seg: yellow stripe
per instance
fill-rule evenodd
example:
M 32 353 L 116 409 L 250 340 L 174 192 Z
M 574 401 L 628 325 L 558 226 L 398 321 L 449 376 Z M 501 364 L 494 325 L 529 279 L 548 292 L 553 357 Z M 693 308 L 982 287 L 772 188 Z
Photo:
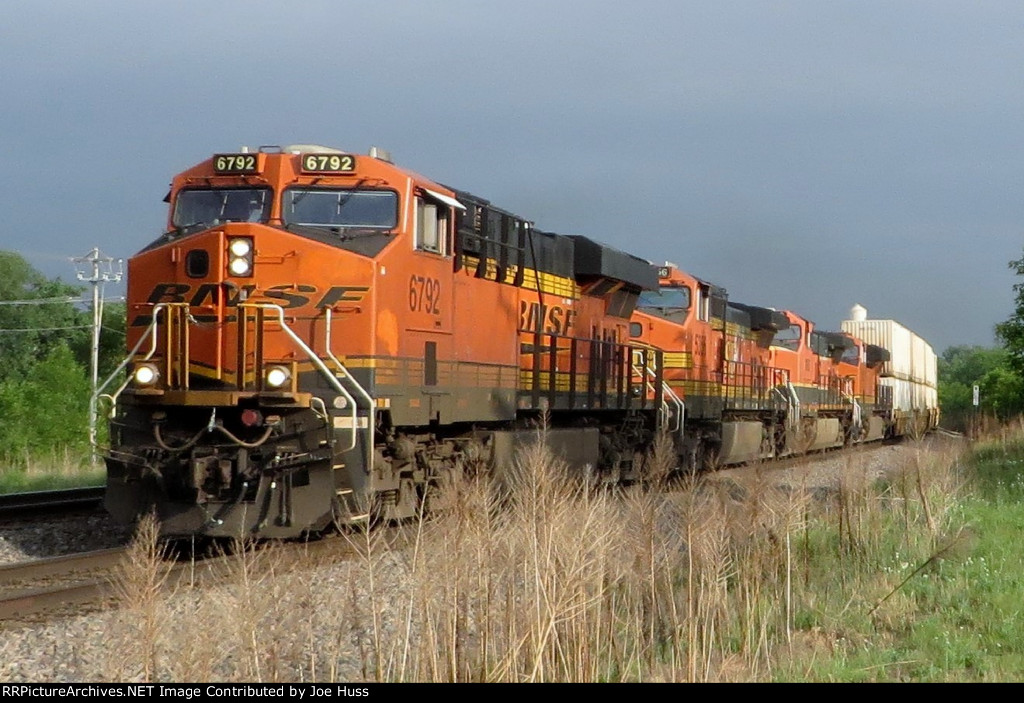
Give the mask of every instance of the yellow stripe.
M 205 366 L 194 363 L 190 363 L 189 368 L 189 374 L 198 376 L 214 380 L 225 380 L 229 382 L 233 380 L 235 374 L 231 373 L 222 375 L 217 373 L 215 369 L 209 368 Z
M 725 326 L 725 331 L 727 335 L 734 336 L 738 336 L 744 339 L 755 339 L 754 335 L 750 329 L 735 322 L 727 322 Z
M 572 374 L 565 372 L 556 372 L 555 379 L 555 390 L 560 391 L 567 391 L 571 390 L 571 380 Z M 534 390 L 533 377 L 533 371 L 527 370 L 522 370 L 520 376 L 520 389 L 525 390 Z M 543 390 L 550 390 L 550 372 L 543 371 L 538 373 L 538 387 Z M 577 381 L 576 388 L 578 392 L 582 389 L 586 389 L 586 376 L 577 374 Z
M 666 368 L 693 368 L 693 355 L 689 352 L 665 352 L 663 355 L 663 366 Z
M 351 358 L 347 359 L 343 357 L 339 357 L 339 361 L 347 367 L 350 368 L 375 368 L 378 364 L 378 359 L 374 358 Z M 379 361 L 386 361 L 388 360 L 382 359 Z
M 485 387 L 514 388 L 519 367 L 452 361 L 439 361 L 437 367 L 438 384 L 450 385 L 459 380 L 464 387 Z M 425 363 L 421 360 L 386 357 L 363 357 L 345 360 L 338 358 L 348 368 L 374 369 L 374 379 L 377 384 L 394 385 L 405 383 L 419 385 L 422 381 Z M 211 367 L 194 362 L 189 367 L 190 374 L 213 380 L 220 380 L 230 385 L 235 384 L 236 375 L 234 371 L 224 370 L 219 374 Z M 295 368 L 300 372 L 317 370 L 312 361 L 307 360 L 296 363 Z M 254 383 L 257 375 L 252 371 L 247 371 L 246 378 L 248 383 Z M 325 362 L 330 368 L 335 365 L 325 358 Z M 288 362 L 273 362 L 269 360 L 264 363 L 292 363 Z
M 567 298 L 580 299 L 580 288 L 573 279 L 545 272 L 539 272 L 534 269 L 526 267 L 524 272 L 522 288 L 529 290 L 536 290 L 540 288 L 541 292 Z M 498 269 L 498 263 L 496 259 L 488 257 L 484 277 L 488 280 L 509 284 L 513 284 L 518 270 L 518 266 L 510 265 L 506 267 L 504 279 L 497 281 Z M 475 269 L 479 263 L 479 257 L 463 254 L 463 265 L 468 269 Z

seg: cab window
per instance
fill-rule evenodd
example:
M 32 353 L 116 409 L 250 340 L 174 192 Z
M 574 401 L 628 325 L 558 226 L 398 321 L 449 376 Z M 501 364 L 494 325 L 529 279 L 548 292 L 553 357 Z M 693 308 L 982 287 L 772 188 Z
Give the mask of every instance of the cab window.
M 385 190 L 335 188 L 292 188 L 285 192 L 282 210 L 284 224 L 336 229 L 356 229 L 389 230 L 397 225 L 398 201 L 397 192 Z
M 267 188 L 212 188 L 208 189 L 188 189 L 180 191 L 176 198 L 172 220 L 173 225 L 180 230 L 201 229 L 228 222 L 266 222 L 269 216 L 271 200 L 271 191 Z
M 689 287 L 663 287 L 656 291 L 644 291 L 640 293 L 637 305 L 639 309 L 652 309 L 667 310 L 671 309 L 682 310 L 689 310 L 691 303 L 691 293 Z
M 449 226 L 448 207 L 439 204 L 427 201 L 422 198 L 416 197 L 415 245 L 417 249 L 445 255 L 449 254 Z
M 705 285 L 698 285 L 697 311 L 698 319 L 702 321 L 708 321 L 710 318 L 710 302 L 711 296 L 709 286 Z
M 795 351 L 799 348 L 802 334 L 801 326 L 794 324 L 787 328 L 777 332 L 772 342 L 772 345 Z
M 844 350 L 841 359 L 841 363 L 855 365 L 859 364 L 860 358 L 860 347 L 856 345 L 845 349 Z

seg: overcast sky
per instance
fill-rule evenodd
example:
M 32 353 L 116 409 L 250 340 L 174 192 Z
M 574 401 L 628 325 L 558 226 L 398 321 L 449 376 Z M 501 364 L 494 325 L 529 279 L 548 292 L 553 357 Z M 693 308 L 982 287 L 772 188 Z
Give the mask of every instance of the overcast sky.
M 245 145 L 319 143 L 363 154 L 372 144 L 390 150 L 396 162 L 440 182 L 481 195 L 550 231 L 583 235 L 657 262 L 667 261 L 721 286 L 737 301 L 799 311 L 825 329 L 836 329 L 854 302 L 867 306 L 870 317 L 898 319 L 942 350 L 953 344 L 993 345 L 993 325 L 1012 313 L 1014 276 L 1007 265 L 1024 247 L 1024 2 L 1003 2 L 630 0 L 304 2 L 7 1 L 0 22 L 0 213 L 0 248 L 18 251 L 45 274 L 75 279 L 69 259 L 97 246 L 107 255 L 128 258 L 162 230 L 166 218 L 164 198 L 171 175 L 209 157 Z

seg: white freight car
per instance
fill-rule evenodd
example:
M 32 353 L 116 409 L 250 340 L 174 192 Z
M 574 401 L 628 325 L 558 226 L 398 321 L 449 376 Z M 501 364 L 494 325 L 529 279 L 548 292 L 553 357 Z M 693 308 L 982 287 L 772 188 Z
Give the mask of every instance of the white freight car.
M 868 343 L 882 347 L 889 351 L 891 359 L 883 364 L 879 383 L 892 389 L 893 408 L 892 421 L 894 434 L 919 434 L 938 426 L 939 414 L 937 391 L 937 358 L 931 346 L 914 332 L 894 320 L 868 319 L 866 308 L 856 304 L 851 310 L 851 319 L 843 321 L 841 325 L 842 330 Z

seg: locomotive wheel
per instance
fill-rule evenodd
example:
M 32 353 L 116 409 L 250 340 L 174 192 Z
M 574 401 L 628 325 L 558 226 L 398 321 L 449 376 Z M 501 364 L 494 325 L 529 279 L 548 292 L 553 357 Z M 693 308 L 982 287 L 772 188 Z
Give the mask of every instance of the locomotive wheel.
M 442 468 L 433 479 L 425 485 L 420 500 L 424 501 L 423 512 L 428 513 L 442 512 L 451 508 L 453 503 L 453 498 L 457 477 L 462 475 L 462 467 L 460 466 Z
M 401 479 L 392 503 L 387 503 L 383 506 L 381 518 L 388 521 L 398 521 L 416 516 L 419 503 L 419 494 L 411 478 Z

